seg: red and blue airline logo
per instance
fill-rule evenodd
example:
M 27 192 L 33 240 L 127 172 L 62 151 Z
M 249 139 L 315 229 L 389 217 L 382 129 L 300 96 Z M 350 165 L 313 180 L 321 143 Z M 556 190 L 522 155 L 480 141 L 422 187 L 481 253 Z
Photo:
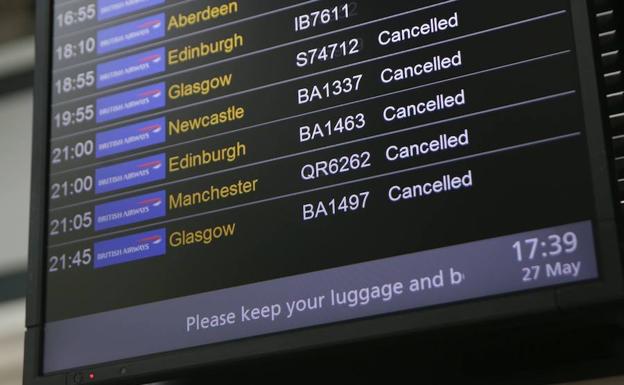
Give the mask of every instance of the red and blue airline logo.
M 96 89 L 101 89 L 159 74 L 165 71 L 166 67 L 164 58 L 165 56 L 165 49 L 161 47 L 153 50 L 125 57 L 100 64 L 96 68 L 97 76 Z
M 161 13 L 156 15 L 136 20 L 101 30 L 97 34 L 97 52 L 99 55 L 114 52 L 126 48 L 142 44 L 165 37 L 165 14 Z
M 108 20 L 126 15 L 131 13 L 161 5 L 165 3 L 165 0 L 135 0 L 131 1 L 125 0 L 98 0 L 97 6 L 98 12 L 97 11 L 98 21 Z
M 167 156 L 163 153 L 157 155 L 130 161 L 101 168 L 96 169 L 95 175 L 96 183 L 96 194 L 100 194 L 145 184 L 165 179 L 166 175 L 166 170 L 165 165 Z
M 165 191 L 159 191 L 157 192 L 143 195 L 97 205 L 95 208 L 95 230 L 99 231 L 147 221 L 166 216 L 166 205 L 164 204 L 166 197 Z
M 165 129 L 166 123 L 166 118 L 159 118 L 126 126 L 102 132 L 96 134 L 96 158 L 101 158 L 117 154 L 131 151 L 163 143 L 166 141 L 166 133 Z
M 150 111 L 164 107 L 166 103 L 165 90 L 165 82 L 154 84 L 111 95 L 104 97 L 98 98 L 96 102 L 96 122 L 100 123 L 118 119 Z
M 166 228 L 159 229 L 99 242 L 94 243 L 94 255 L 95 253 L 94 268 L 96 269 L 163 255 L 166 253 Z

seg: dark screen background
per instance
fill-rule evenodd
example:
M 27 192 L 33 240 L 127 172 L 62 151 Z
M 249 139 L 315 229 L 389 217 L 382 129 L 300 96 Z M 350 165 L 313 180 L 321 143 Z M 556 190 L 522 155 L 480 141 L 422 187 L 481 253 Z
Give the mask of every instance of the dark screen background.
M 212 40 L 236 32 L 246 36 L 245 46 L 233 56 L 290 40 L 311 39 L 270 51 L 181 73 L 176 72 L 227 58 L 216 55 L 188 66 L 168 66 L 166 84 L 197 81 L 230 72 L 235 80 L 232 87 L 203 96 L 168 101 L 165 109 L 100 126 L 92 122 L 74 123 L 62 129 L 52 128 L 52 148 L 95 138 L 97 132 L 150 117 L 165 116 L 170 121 L 221 111 L 232 105 L 245 107 L 245 119 L 185 135 L 168 136 L 166 144 L 103 160 L 88 158 L 51 167 L 51 184 L 91 175 L 96 167 L 164 152 L 168 157 L 244 143 L 249 153 L 233 164 L 215 164 L 172 173 L 163 181 L 107 194 L 81 193 L 50 201 L 50 219 L 72 218 L 76 214 L 92 211 L 96 204 L 164 189 L 169 194 L 190 193 L 243 180 L 259 180 L 256 193 L 181 209 L 169 209 L 164 218 L 99 232 L 90 227 L 49 237 L 49 257 L 91 248 L 98 241 L 164 227 L 168 234 L 236 223 L 236 235 L 209 243 L 175 248 L 169 244 L 166 255 L 100 269 L 78 266 L 47 274 L 46 321 L 53 321 L 203 292 L 471 241 L 585 220 L 593 218 L 592 195 L 572 31 L 567 0 L 505 2 L 484 0 L 453 2 L 412 15 L 398 17 L 323 36 L 313 36 L 413 9 L 409 2 L 356 2 L 354 17 L 299 34 L 293 31 L 293 16 L 334 3 L 322 1 L 271 16 L 156 45 L 171 49 L 202 40 Z M 387 200 L 388 188 L 432 181 L 445 175 L 460 176 L 471 170 L 475 187 L 397 203 Z M 375 40 L 380 30 L 400 28 L 456 13 L 462 18 L 458 29 L 383 48 Z M 470 130 L 470 146 L 392 163 L 383 154 L 390 145 L 407 145 L 459 133 Z M 379 82 L 379 72 L 388 67 L 397 68 L 455 52 L 462 50 L 463 66 L 388 85 Z M 434 99 L 437 94 L 456 95 L 464 89 L 467 104 L 392 123 L 382 119 L 383 108 Z M 361 130 L 303 143 L 299 142 L 299 126 L 360 113 L 366 114 L 366 127 Z M 310 181 L 301 180 L 300 172 L 304 164 L 369 152 L 371 167 Z M 295 67 L 294 55 L 303 50 L 352 38 L 362 40 L 362 50 L 356 55 L 302 68 Z M 303 222 L 301 206 L 369 191 L 366 209 Z M 297 104 L 297 90 L 356 75 L 363 74 L 359 91 L 302 105 Z M 104 90 L 93 96 L 94 90 L 53 97 L 52 113 L 78 108 L 114 91 Z M 87 56 L 54 66 L 56 79 L 86 70 L 105 59 Z M 299 2 L 240 1 L 240 14 L 235 18 Z M 168 15 L 218 2 L 199 1 L 165 10 Z M 293 78 L 298 80 L 240 94 L 234 93 Z M 59 38 L 54 44 L 84 38 L 92 31 Z M 372 59 L 417 47 L 421 49 L 376 60 Z M 429 0 L 417 6 L 437 3 Z

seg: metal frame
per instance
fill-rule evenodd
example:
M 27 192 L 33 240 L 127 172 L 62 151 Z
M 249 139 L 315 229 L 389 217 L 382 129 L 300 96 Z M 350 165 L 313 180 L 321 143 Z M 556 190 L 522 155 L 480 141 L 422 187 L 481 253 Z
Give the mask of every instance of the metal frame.
M 590 305 L 603 304 L 606 309 L 613 307 L 613 302 L 624 299 L 624 282 L 616 216 L 614 174 L 605 134 L 608 117 L 597 76 L 600 60 L 599 52 L 593 49 L 597 44 L 591 0 L 571 0 L 583 99 L 593 175 L 597 216 L 594 225 L 601 276 L 601 280 L 557 288 L 549 288 L 516 294 L 469 301 L 461 303 L 285 332 L 133 359 L 44 376 L 42 370 L 45 286 L 47 209 L 49 118 L 50 113 L 51 39 L 51 1 L 37 1 L 37 12 L 34 133 L 33 142 L 31 211 L 24 377 L 24 384 L 73 384 L 83 370 L 95 370 L 96 380 L 88 383 L 139 383 L 181 375 L 196 368 L 281 353 L 332 346 L 349 342 L 424 331 L 489 323 L 494 327 L 515 317 L 532 315 L 540 319 L 557 320 L 562 310 L 575 309 Z

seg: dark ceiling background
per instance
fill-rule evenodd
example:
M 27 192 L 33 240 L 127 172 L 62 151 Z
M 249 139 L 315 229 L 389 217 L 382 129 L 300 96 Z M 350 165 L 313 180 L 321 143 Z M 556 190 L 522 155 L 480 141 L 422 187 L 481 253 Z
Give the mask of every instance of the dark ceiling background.
M 34 6 L 35 0 L 0 0 L 0 44 L 22 37 L 32 35 L 34 26 Z M 38 0 L 42 2 L 47 0 Z

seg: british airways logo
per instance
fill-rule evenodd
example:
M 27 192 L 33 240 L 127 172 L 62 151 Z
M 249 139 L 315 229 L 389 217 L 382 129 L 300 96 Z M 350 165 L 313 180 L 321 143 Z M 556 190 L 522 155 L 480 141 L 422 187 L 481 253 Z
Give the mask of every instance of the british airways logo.
M 162 96 L 162 90 L 161 90 L 157 88 L 155 89 L 149 90 L 144 92 L 139 95 L 142 97 L 151 97 L 155 99 L 157 98 L 161 98 L 159 97 Z
M 165 0 L 98 0 L 98 20 L 101 21 L 108 20 L 142 10 L 157 6 L 165 3 Z
M 163 12 L 157 15 L 144 18 L 104 29 L 98 32 L 97 37 L 98 44 L 97 49 L 97 54 L 104 54 L 163 38 L 165 35 L 165 16 Z
M 148 244 L 155 245 L 159 245 L 162 241 L 162 237 L 159 235 L 152 235 L 147 237 L 146 237 L 139 240 L 139 244 L 143 245 Z
M 152 168 L 154 170 L 159 170 L 162 166 L 162 162 L 159 160 L 155 161 L 153 161 L 142 164 L 137 167 L 139 170 L 148 168 Z
M 160 229 L 95 243 L 94 248 L 95 259 L 94 264 L 95 269 L 163 255 L 166 253 L 166 229 Z
M 160 154 L 111 166 L 96 169 L 96 194 L 99 194 L 144 184 L 164 179 L 166 175 L 166 170 L 164 166 L 166 160 L 165 154 Z
M 139 129 L 139 132 L 144 133 L 158 133 L 162 132 L 163 126 L 162 124 L 151 124 L 153 125 L 146 126 Z
M 150 206 L 156 208 L 161 207 L 164 199 L 160 197 L 156 197 L 156 198 L 145 199 L 139 203 L 145 207 Z
M 159 191 L 157 192 L 102 204 L 95 207 L 95 230 L 100 231 L 108 229 L 146 221 L 166 216 L 166 207 L 164 204 L 166 197 L 165 191 Z
M 150 20 L 140 25 L 139 25 L 138 29 L 144 29 L 148 28 L 157 29 L 161 27 L 162 25 L 162 21 L 157 19 L 153 19 L 155 20 Z
M 166 121 L 164 117 L 156 119 L 138 123 L 107 131 L 101 132 L 96 134 L 96 158 L 100 158 L 112 155 L 131 151 L 166 142 L 166 133 L 165 129 Z
M 162 53 L 156 53 L 142 58 L 139 62 L 139 64 L 151 63 L 156 64 L 160 63 L 162 60 L 164 52 Z
M 100 123 L 125 117 L 165 107 L 166 99 L 164 95 L 165 91 L 165 82 L 159 83 L 108 96 L 97 99 L 96 104 L 97 113 L 96 118 L 97 123 Z
M 159 48 L 150 51 L 99 64 L 97 67 L 97 82 L 96 87 L 100 89 L 127 82 L 151 76 L 164 72 L 166 68 L 164 59 L 165 53 L 165 48 Z

